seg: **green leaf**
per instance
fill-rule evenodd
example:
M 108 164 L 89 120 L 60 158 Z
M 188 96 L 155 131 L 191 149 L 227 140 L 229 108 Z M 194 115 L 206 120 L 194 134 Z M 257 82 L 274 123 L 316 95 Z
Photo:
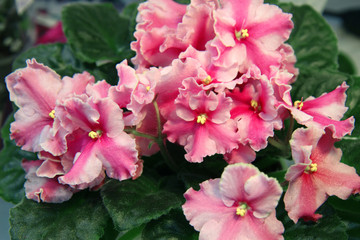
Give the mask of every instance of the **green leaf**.
M 143 231 L 142 236 L 144 240 L 155 240 L 153 239 L 162 240 L 169 240 L 167 239 L 176 240 L 185 240 L 183 239 L 189 240 L 193 239 L 194 240 L 198 239 L 198 234 L 189 223 L 185 218 L 184 214 L 182 213 L 181 209 L 174 209 L 170 213 L 148 223 Z
M 72 3 L 64 7 L 62 13 L 63 29 L 69 43 L 76 57 L 84 62 L 95 63 L 99 65 L 110 62 L 119 62 L 124 59 L 132 57 L 133 53 L 129 47 L 131 39 L 131 35 L 129 35 L 129 19 L 120 15 L 112 4 L 100 4 L 78 3 Z
M 10 140 L 9 136 L 10 134 L 10 123 L 15 120 L 13 117 L 9 117 L 3 127 L 1 131 L 1 136 L 3 140 L 4 147 L 0 153 L 0 196 L 5 200 L 14 203 L 20 202 L 24 195 L 24 191 L 25 173 L 21 166 L 22 159 L 26 159 L 33 160 L 37 158 L 35 154 L 26 151 L 22 151 L 19 147 L 17 147 L 14 141 Z
M 132 35 L 135 31 L 137 22 L 136 23 L 136 18 L 138 11 L 137 9 L 140 3 L 141 2 L 134 2 L 125 6 L 121 13 L 121 15 L 129 20 L 128 31 L 129 36 L 131 37 L 131 41 L 134 41 L 135 39 L 136 38 Z
M 292 86 L 293 87 L 291 93 L 292 99 L 296 100 L 300 100 L 301 98 L 305 99 L 310 96 L 318 97 L 324 93 L 329 92 L 333 90 L 343 82 L 349 80 L 348 75 L 340 72 L 336 70 L 328 68 L 322 69 L 318 69 L 310 67 L 302 67 L 300 70 L 300 74 L 295 82 Z
M 132 229 L 159 217 L 167 213 L 172 209 L 178 207 L 182 204 L 183 198 L 171 192 L 160 189 L 154 180 L 143 175 L 139 178 L 135 180 L 117 181 L 113 180 L 109 181 L 102 187 L 101 192 L 104 204 L 113 220 L 116 227 L 119 231 L 122 231 Z
M 350 221 L 351 222 L 360 223 L 360 217 L 359 219 L 360 213 L 360 197 L 358 196 L 351 196 L 346 200 L 339 199 L 339 198 L 335 196 L 331 196 L 328 200 L 328 203 L 332 205 L 336 211 L 339 216 L 344 220 Z
M 331 27 L 321 15 L 308 5 L 296 6 L 289 3 L 283 3 L 279 5 L 283 10 L 285 12 L 292 13 L 293 15 L 292 19 L 294 23 L 294 28 L 287 43 L 291 44 L 295 51 L 295 54 L 297 58 L 297 62 L 296 66 L 300 68 L 300 73 L 302 66 L 317 68 L 337 68 L 338 52 L 336 36 Z
M 61 204 L 38 203 L 31 200 L 25 199 L 19 204 L 10 210 L 10 234 L 13 239 L 35 239 L 40 240 L 44 239 L 69 240 L 77 240 L 81 239 L 88 240 L 98 240 L 104 233 L 104 229 L 109 217 L 102 203 L 98 193 L 84 191 L 74 195 L 70 200 Z
M 353 75 L 356 74 L 356 69 L 355 65 L 353 61 L 347 54 L 343 52 L 339 52 L 338 58 L 339 70 L 339 71 Z
M 84 66 L 77 60 L 76 60 L 67 44 L 55 43 L 57 44 L 53 44 L 41 45 L 31 48 L 25 52 L 19 55 L 15 60 L 13 64 L 13 72 L 17 69 L 26 67 L 26 60 L 34 58 L 40 63 L 44 64 L 52 69 L 57 73 L 62 76 L 71 76 L 76 73 L 82 72 L 84 70 Z
M 346 233 L 346 225 L 337 215 L 335 211 L 329 204 L 325 203 L 318 209 L 317 213 L 324 215 L 316 222 L 309 221 L 305 221 L 301 219 L 295 224 L 289 218 L 286 211 L 285 212 L 283 201 L 281 200 L 277 209 L 277 218 L 283 222 L 285 229 L 285 231 L 283 235 L 286 240 L 326 240 L 330 239 L 345 240 L 349 239 Z

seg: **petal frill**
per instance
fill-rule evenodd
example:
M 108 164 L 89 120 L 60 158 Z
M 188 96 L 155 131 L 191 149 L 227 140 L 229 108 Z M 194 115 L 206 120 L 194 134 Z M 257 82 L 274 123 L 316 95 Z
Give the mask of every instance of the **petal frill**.
M 185 155 L 185 159 L 189 161 L 190 162 L 198 162 L 196 163 L 202 162 L 204 157 L 214 155 L 217 151 L 217 144 L 214 139 L 212 139 L 209 135 L 207 128 L 203 126 L 199 126 L 194 128 L 194 132 L 190 133 L 187 139 L 187 143 L 184 147 L 187 153 Z
M 254 161 L 256 157 L 256 154 L 254 150 L 248 145 L 239 144 L 238 147 L 239 148 L 233 149 L 230 153 L 226 153 L 224 156 L 224 160 L 228 162 L 228 164 L 243 163 L 250 163 Z
M 244 187 L 248 179 L 260 173 L 257 168 L 249 164 L 239 163 L 227 166 L 222 174 L 220 184 L 220 191 L 222 199 L 225 205 L 229 207 L 233 206 L 235 202 L 241 201 L 246 202 L 247 198 L 247 195 L 245 191 Z
M 27 198 L 38 202 L 59 203 L 69 200 L 73 194 L 73 190 L 69 186 L 60 184 L 57 180 L 57 178 L 53 178 L 41 177 L 37 176 L 36 172 L 38 167 L 44 162 L 40 160 L 32 161 L 23 160 L 22 165 L 26 172 L 26 181 L 24 185 Z
M 84 73 L 75 74 L 72 78 L 67 76 L 63 77 L 62 80 L 62 87 L 58 94 L 58 100 L 62 101 L 61 100 L 66 98 L 75 94 L 78 95 L 85 93 L 86 86 L 89 85 L 93 84 L 95 82 L 95 78 L 91 74 L 87 72 L 82 72 Z
M 59 182 L 63 184 L 67 184 L 75 188 L 82 189 L 89 187 L 93 182 L 95 180 L 101 175 L 102 169 L 102 164 L 101 160 L 97 157 L 97 153 L 98 149 L 96 146 L 96 141 L 90 140 L 89 139 L 90 143 L 86 144 L 82 151 L 77 153 L 75 156 L 73 165 L 69 172 L 59 178 Z
M 15 121 L 11 123 L 10 128 L 10 135 L 11 139 L 14 139 L 17 145 L 22 147 L 23 150 L 35 152 L 42 151 L 41 143 L 41 136 L 46 136 L 51 137 L 50 127 L 53 121 L 50 117 L 45 117 L 41 115 L 37 112 L 29 111 L 25 108 L 20 108 L 14 115 Z
M 135 176 L 138 165 L 137 166 L 138 158 L 138 152 L 136 148 L 135 139 L 132 138 L 124 132 L 123 133 L 113 138 L 104 137 L 98 140 L 95 147 L 96 149 L 96 155 L 98 159 L 102 162 L 103 167 L 106 171 L 107 176 L 111 178 L 117 179 L 121 181 Z
M 219 220 L 212 220 L 207 222 L 202 228 L 199 236 L 199 240 L 220 240 L 224 239 L 239 240 L 261 240 L 265 239 L 270 240 L 280 240 L 284 239 L 282 235 L 284 231 L 283 225 L 280 221 L 276 219 L 275 211 L 273 211 L 271 215 L 265 219 L 260 219 L 253 216 L 249 214 L 243 217 L 236 216 L 225 218 L 219 218 Z
M 249 178 L 244 185 L 244 189 L 246 193 L 247 197 L 247 201 L 253 212 L 253 215 L 257 218 L 265 218 L 269 216 L 273 211 L 277 205 L 282 194 L 282 189 L 280 185 L 276 179 L 267 177 L 265 174 L 261 173 L 256 175 Z
M 27 60 L 27 68 L 19 69 L 6 77 L 6 83 L 10 94 L 10 98 L 18 107 L 31 109 L 35 112 L 37 112 L 43 116 L 47 116 L 54 109 L 56 101 L 57 94 L 61 88 L 61 81 L 60 76 L 51 69 L 41 64 L 37 63 L 35 59 Z
M 205 50 L 205 46 L 207 42 L 215 37 L 215 33 L 213 28 L 214 20 L 212 16 L 212 11 L 217 8 L 219 3 L 216 1 L 208 1 L 200 0 L 198 1 L 191 1 L 190 5 L 187 6 L 186 12 L 178 26 L 177 31 L 177 38 L 182 39 L 182 41 L 193 47 L 198 50 Z
M 229 208 L 224 205 L 221 199 L 221 194 L 219 190 L 219 183 L 220 179 L 210 179 L 200 184 L 200 190 L 196 191 L 191 188 L 186 191 L 184 195 L 186 202 L 182 207 L 184 214 L 186 218 L 194 228 L 198 231 L 209 221 L 213 220 L 216 222 L 221 219 L 231 217 L 235 215 L 233 208 Z

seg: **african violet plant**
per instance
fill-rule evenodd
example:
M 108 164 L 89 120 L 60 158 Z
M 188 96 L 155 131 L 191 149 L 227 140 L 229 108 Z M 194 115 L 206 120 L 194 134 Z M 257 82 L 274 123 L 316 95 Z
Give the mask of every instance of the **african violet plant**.
M 264 3 L 260 0 L 193 0 L 188 4 L 165 0 L 150 0 L 129 5 L 120 13 L 109 4 L 94 4 L 74 3 L 64 7 L 61 18 L 68 43 L 37 46 L 19 56 L 14 63 L 14 71 L 5 80 L 16 109 L 2 131 L 5 146 L 1 153 L 0 194 L 4 199 L 18 204 L 10 211 L 11 237 L 15 239 L 201 239 L 346 239 L 359 237 L 359 202 L 360 178 L 357 173 L 360 142 L 359 127 L 355 127 L 355 118 L 359 113 L 359 78 L 338 70 L 337 41 L 334 34 L 321 16 L 308 6 L 297 7 L 290 4 Z

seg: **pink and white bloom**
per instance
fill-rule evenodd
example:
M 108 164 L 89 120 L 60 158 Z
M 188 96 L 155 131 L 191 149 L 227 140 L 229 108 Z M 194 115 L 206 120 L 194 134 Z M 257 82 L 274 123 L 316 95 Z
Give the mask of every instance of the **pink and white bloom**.
M 63 176 L 59 177 L 59 182 L 81 189 L 98 184 L 104 176 L 104 169 L 108 177 L 120 180 L 128 179 L 136 175 L 138 166 L 138 154 L 136 147 L 135 140 L 123 131 L 124 127 L 123 115 L 121 110 L 118 105 L 109 98 L 95 99 L 84 94 L 68 99 L 59 107 L 58 116 L 64 128 L 73 133 L 67 137 L 69 144 L 67 153 L 63 156 L 62 163 L 66 172 Z
M 177 58 L 178 54 L 186 49 L 186 45 L 182 43 L 180 39 L 176 38 L 176 30 L 178 25 L 181 21 L 186 11 L 186 5 L 183 5 L 171 0 L 149 0 L 139 5 L 138 10 L 136 30 L 134 34 L 136 41 L 131 43 L 131 49 L 135 51 L 136 55 L 132 60 L 133 63 L 141 69 L 147 68 L 151 66 L 165 66 L 170 64 L 172 60 Z
M 40 160 L 33 161 L 23 160 L 22 165 L 26 173 L 25 177 L 26 181 L 24 186 L 25 188 L 26 197 L 33 200 L 38 202 L 59 203 L 69 200 L 72 196 L 75 191 L 76 190 L 67 185 L 60 184 L 57 177 L 50 177 L 39 176 L 38 172 L 40 167 L 44 165 L 44 161 Z M 53 162 L 55 165 L 59 165 L 54 168 L 61 168 L 60 162 L 57 163 Z
M 285 176 L 286 180 L 290 182 L 284 198 L 285 208 L 288 212 L 289 217 L 296 223 L 299 218 L 316 221 L 322 216 L 314 212 L 325 202 L 328 196 L 335 195 L 342 199 L 346 199 L 354 192 L 360 190 L 360 177 L 356 174 L 356 170 L 352 167 L 340 162 L 342 154 L 341 150 L 334 147 L 334 143 L 340 139 L 333 139 L 333 135 L 329 128 L 324 130 L 316 128 L 300 128 L 294 131 L 293 136 L 290 142 L 295 165 L 291 166 Z
M 184 81 L 184 88 L 179 96 L 175 101 L 176 110 L 172 112 L 167 122 L 165 123 L 163 132 L 167 135 L 168 140 L 172 142 L 176 142 L 185 147 L 186 153 L 185 158 L 191 162 L 202 162 L 204 157 L 213 155 L 217 153 L 222 154 L 229 152 L 238 146 L 237 137 L 237 129 L 235 121 L 230 118 L 230 110 L 232 102 L 230 98 L 225 97 L 224 93 L 218 95 L 213 92 L 207 93 L 192 78 L 188 81 Z
M 120 108 L 125 108 L 129 110 L 124 117 L 125 125 L 130 126 L 136 125 L 140 123 L 146 115 L 146 111 L 143 111 L 143 108 L 148 104 L 152 103 L 155 96 L 155 87 L 161 76 L 159 70 L 155 68 L 146 69 L 141 73 L 136 72 L 132 67 L 128 66 L 127 62 L 126 60 L 116 65 L 117 73 L 118 71 L 119 80 L 118 85 L 110 87 L 109 93 L 109 97 L 118 104 Z
M 310 96 L 305 101 L 299 100 L 295 101 L 293 105 L 290 95 L 290 89 L 285 90 L 283 97 L 284 101 L 282 105 L 290 110 L 297 122 L 308 127 L 314 127 L 322 129 L 328 127 L 332 130 L 334 138 L 341 138 L 346 135 L 351 133 L 354 127 L 355 117 L 350 117 L 345 120 L 341 120 L 348 108 L 345 106 L 346 98 L 346 90 L 348 89 L 348 85 L 344 82 L 334 90 L 328 93 L 323 94 L 317 98 Z
M 139 5 L 138 11 L 136 31 L 134 35 L 137 40 L 131 43 L 131 49 L 135 51 L 136 55 L 132 60 L 135 65 L 141 70 L 151 66 L 169 66 L 173 60 L 178 58 L 179 54 L 184 51 L 190 46 L 194 47 L 198 50 L 205 50 L 206 43 L 215 37 L 215 33 L 213 27 L 214 23 L 213 14 L 213 10 L 218 8 L 219 4 L 217 0 L 199 0 L 191 1 L 190 5 L 183 5 L 171 0 L 151 0 Z
M 11 138 L 14 139 L 17 145 L 22 146 L 22 150 L 37 152 L 44 150 L 56 155 L 62 155 L 66 150 L 66 144 L 65 137 L 69 133 L 59 126 L 56 117 L 56 104 L 71 95 L 84 93 L 86 85 L 94 83 L 94 77 L 88 73 L 76 74 L 73 78 L 65 77 L 61 80 L 60 76 L 51 69 L 33 59 L 27 61 L 27 67 L 16 71 L 6 77 L 6 82 L 10 95 L 10 99 L 20 108 L 15 114 L 15 120 L 11 125 Z
M 238 62 L 239 71 L 244 74 L 251 65 L 255 64 L 260 69 L 263 74 L 270 74 L 270 66 L 280 67 L 280 63 L 282 59 L 281 53 L 277 49 L 288 39 L 293 26 L 290 14 L 283 13 L 281 9 L 274 5 L 264 4 L 262 0 L 226 0 L 222 2 L 222 7 L 214 11 L 214 16 L 215 22 L 214 26 L 216 37 L 210 44 L 218 52 L 218 56 L 214 58 L 215 64 L 225 66 L 230 66 L 234 61 Z
M 274 135 L 274 128 L 279 129 L 283 125 L 275 107 L 275 102 L 274 91 L 271 84 L 265 75 L 261 75 L 260 71 L 257 67 L 253 65 L 246 74 L 242 75 L 241 78 L 243 83 L 241 85 L 237 85 L 232 91 L 226 91 L 226 96 L 231 98 L 233 102 L 233 106 L 231 110 L 231 118 L 237 121 L 237 126 L 239 130 L 239 141 L 244 145 L 249 144 L 255 151 L 259 151 L 267 146 L 267 138 Z
M 249 164 L 238 163 L 226 167 L 220 179 L 214 179 L 208 180 L 200 184 L 200 190 L 196 191 L 191 188 L 184 194 L 186 201 L 182 208 L 186 218 L 195 229 L 200 232 L 199 240 L 243 239 L 260 240 L 284 239 L 282 235 L 284 228 L 281 222 L 275 218 L 275 210 L 282 193 L 282 189 L 276 179 L 270 178 L 261 172 L 255 167 Z

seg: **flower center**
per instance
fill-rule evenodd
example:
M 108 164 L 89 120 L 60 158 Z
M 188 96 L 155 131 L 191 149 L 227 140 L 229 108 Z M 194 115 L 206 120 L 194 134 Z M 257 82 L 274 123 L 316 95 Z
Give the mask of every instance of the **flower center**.
M 211 83 L 212 81 L 212 79 L 210 75 L 207 76 L 207 77 L 202 80 L 202 83 L 205 85 L 207 85 Z
M 239 31 L 235 30 L 235 35 L 236 39 L 240 41 L 241 39 L 245 39 L 245 38 L 249 37 L 248 29 L 242 29 Z
M 55 117 L 55 110 L 52 110 L 49 114 L 49 118 L 50 116 L 53 120 Z
M 204 124 L 205 124 L 205 123 L 207 119 L 207 115 L 205 114 L 201 114 L 197 116 L 197 123 Z
M 294 107 L 300 110 L 301 110 L 304 104 L 302 100 L 303 99 L 299 100 L 298 100 L 294 102 Z
M 251 107 L 257 112 L 260 112 L 261 111 L 261 107 L 257 101 L 253 99 L 252 99 L 250 103 Z
M 248 206 L 246 203 L 239 203 L 239 205 L 236 209 L 236 215 L 243 217 L 245 216 L 247 212 Z
M 306 167 L 304 171 L 306 173 L 313 173 L 317 171 L 317 165 L 316 163 L 312 163 Z
M 146 86 L 146 90 L 149 91 L 150 90 L 150 86 Z
M 89 132 L 88 136 L 92 139 L 97 139 L 101 137 L 102 133 L 102 131 L 100 130 L 96 130 L 98 131 L 93 131 Z

